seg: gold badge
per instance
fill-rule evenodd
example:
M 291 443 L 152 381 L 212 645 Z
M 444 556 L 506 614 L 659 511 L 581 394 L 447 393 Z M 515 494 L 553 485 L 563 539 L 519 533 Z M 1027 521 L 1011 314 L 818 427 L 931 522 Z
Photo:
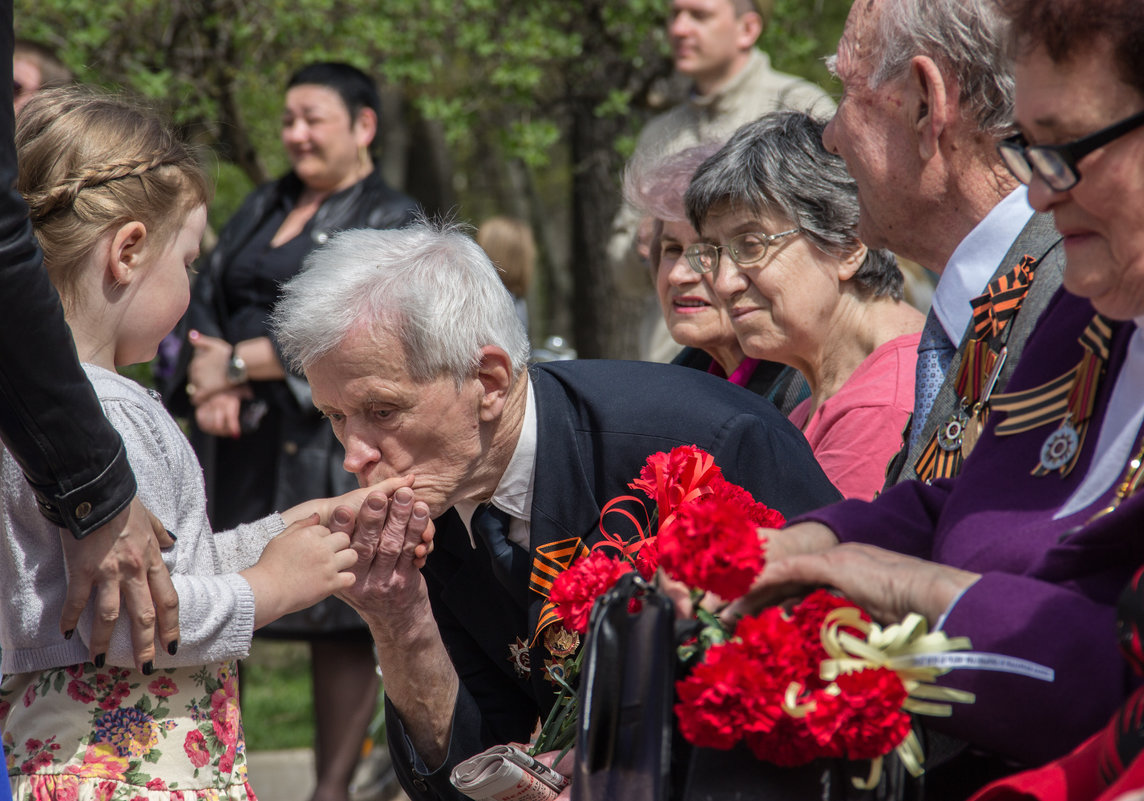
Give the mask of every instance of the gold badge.
M 580 635 L 559 625 L 554 625 L 547 628 L 544 633 L 544 645 L 551 654 L 559 659 L 572 655 L 578 648 L 580 644 Z

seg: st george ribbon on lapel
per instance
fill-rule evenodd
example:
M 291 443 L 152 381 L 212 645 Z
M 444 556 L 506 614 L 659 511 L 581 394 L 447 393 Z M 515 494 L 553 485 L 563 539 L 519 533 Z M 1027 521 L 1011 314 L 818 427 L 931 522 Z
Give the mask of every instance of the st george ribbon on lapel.
M 489 503 L 478 505 L 472 517 L 471 524 L 472 531 L 490 553 L 492 560 L 492 570 L 497 578 L 521 607 L 526 608 L 528 604 L 529 566 L 529 553 L 519 546 L 507 539 L 511 517 L 507 513 Z

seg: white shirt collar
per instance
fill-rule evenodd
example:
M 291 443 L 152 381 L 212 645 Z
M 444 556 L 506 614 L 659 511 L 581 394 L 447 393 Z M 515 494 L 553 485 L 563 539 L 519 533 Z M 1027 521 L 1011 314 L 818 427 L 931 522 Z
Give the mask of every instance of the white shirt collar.
M 997 204 L 959 244 L 945 266 L 933 295 L 932 306 L 952 344 L 959 345 L 972 317 L 971 301 L 982 293 L 1005 256 L 1034 213 L 1028 203 L 1026 187 L 1022 185 Z
M 508 465 L 490 500 L 493 505 L 505 512 L 511 517 L 509 539 L 516 541 L 520 538 L 519 531 L 526 537 L 530 521 L 535 477 L 537 435 L 538 429 L 534 391 L 526 371 L 519 380 L 524 380 L 527 386 L 526 405 L 523 423 L 515 449 Z M 455 508 L 469 533 L 471 544 L 476 547 L 471 528 L 471 519 L 478 505 L 476 501 L 467 499 L 455 503 Z M 520 545 L 527 548 L 528 544 L 526 540 Z

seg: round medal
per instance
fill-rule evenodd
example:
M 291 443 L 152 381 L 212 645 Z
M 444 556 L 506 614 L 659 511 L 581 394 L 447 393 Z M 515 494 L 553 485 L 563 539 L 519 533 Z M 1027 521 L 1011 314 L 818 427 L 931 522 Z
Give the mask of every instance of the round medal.
M 1059 427 L 1047 437 L 1042 447 L 1040 457 L 1041 466 L 1047 471 L 1057 470 L 1066 466 L 1075 455 L 1079 445 L 1079 436 L 1070 421 L 1066 418 Z
M 962 440 L 969 418 L 963 409 L 954 413 L 938 431 L 937 441 L 940 448 L 947 452 L 957 451 L 961 448 Z

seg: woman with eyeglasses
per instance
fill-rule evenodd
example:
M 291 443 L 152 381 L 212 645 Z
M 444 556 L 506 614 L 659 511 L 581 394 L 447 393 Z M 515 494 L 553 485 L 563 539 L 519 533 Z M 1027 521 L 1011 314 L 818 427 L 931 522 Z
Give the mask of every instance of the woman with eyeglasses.
M 1144 339 L 1139 326 L 1144 317 L 1144 49 L 1144 8 L 1138 0 L 1107 0 L 1095 5 L 1057 0 L 1007 0 L 1001 5 L 1013 21 L 1016 86 L 1016 121 L 1020 132 L 1000 145 L 1001 154 L 1014 175 L 1029 185 L 1029 202 L 1039 210 L 1052 212 L 1066 248 L 1065 289 L 1077 298 L 1062 295 L 1059 305 L 1100 313 L 1117 333 L 1110 352 L 1107 390 L 1093 416 L 1101 424 L 1088 436 L 1096 438 L 1096 449 L 1082 485 L 1072 491 L 1063 511 L 1097 508 L 1098 522 L 1120 518 L 1125 537 L 1139 538 L 1144 509 L 1130 500 L 1142 481 L 1140 462 L 1144 446 Z M 1140 687 L 1100 730 L 1068 755 L 1042 767 L 1001 780 L 974 797 L 974 801 L 1067 798 L 1071 801 L 1109 801 L 1137 797 L 1144 785 L 1144 687 Z M 1116 633 L 1126 662 L 1119 666 L 1126 686 L 1130 674 L 1144 675 L 1144 567 L 1137 572 L 1119 600 Z M 1114 632 L 1101 629 L 1110 642 Z
M 1052 213 L 1068 254 L 1063 283 L 1031 335 L 1003 395 L 991 396 L 987 424 L 955 480 L 898 483 L 870 503 L 845 502 L 808 514 L 781 530 L 766 530 L 767 567 L 740 612 L 808 586 L 833 585 L 884 623 L 918 612 L 950 637 L 966 636 L 993 670 L 952 670 L 938 684 L 974 693 L 974 704 L 955 704 L 949 718 L 927 720 L 927 729 L 968 742 L 974 760 L 959 760 L 959 775 L 975 782 L 1060 757 L 1095 733 L 1127 701 L 1098 747 L 1055 767 L 1016 792 L 987 798 L 1104 799 L 1144 785 L 1144 764 L 1135 765 L 1136 784 L 1116 786 L 1144 748 L 1144 702 L 1134 693 L 1142 682 L 1118 652 L 1117 639 L 1138 653 L 1141 595 L 1124 608 L 1130 625 L 1117 626 L 1120 593 L 1144 559 L 1144 337 L 1138 325 L 1144 318 L 1144 125 L 1137 120 L 1144 108 L 1144 4 L 1136 0 L 998 0 L 1011 21 L 1017 136 L 1000 147 L 1012 173 L 1028 184 L 1028 200 L 1037 210 Z
M 630 164 L 625 174 L 624 189 L 627 201 L 652 222 L 648 259 L 659 305 L 669 334 L 683 348 L 671 363 L 709 372 L 765 397 L 786 416 L 809 395 L 808 383 L 798 370 L 782 363 L 757 359 L 746 355 L 738 341 L 727 312 L 704 277 L 692 269 L 684 255 L 686 249 L 701 239 L 688 220 L 683 198 L 691 177 L 697 168 L 721 147 L 717 141 L 685 149 L 653 161 L 641 161 Z
M 901 432 L 913 408 L 915 366 L 923 315 L 903 301 L 904 279 L 892 253 L 868 248 L 857 237 L 858 191 L 841 158 L 828 153 L 821 142 L 824 123 L 799 112 L 776 112 L 740 128 L 724 146 L 698 168 L 684 197 L 688 214 L 703 238 L 683 252 L 694 272 L 701 274 L 726 309 L 740 346 L 747 356 L 776 361 L 798 368 L 809 384 L 811 393 L 789 416 L 804 432 L 824 472 L 846 498 L 871 499 L 883 484 L 886 464 L 901 446 Z

